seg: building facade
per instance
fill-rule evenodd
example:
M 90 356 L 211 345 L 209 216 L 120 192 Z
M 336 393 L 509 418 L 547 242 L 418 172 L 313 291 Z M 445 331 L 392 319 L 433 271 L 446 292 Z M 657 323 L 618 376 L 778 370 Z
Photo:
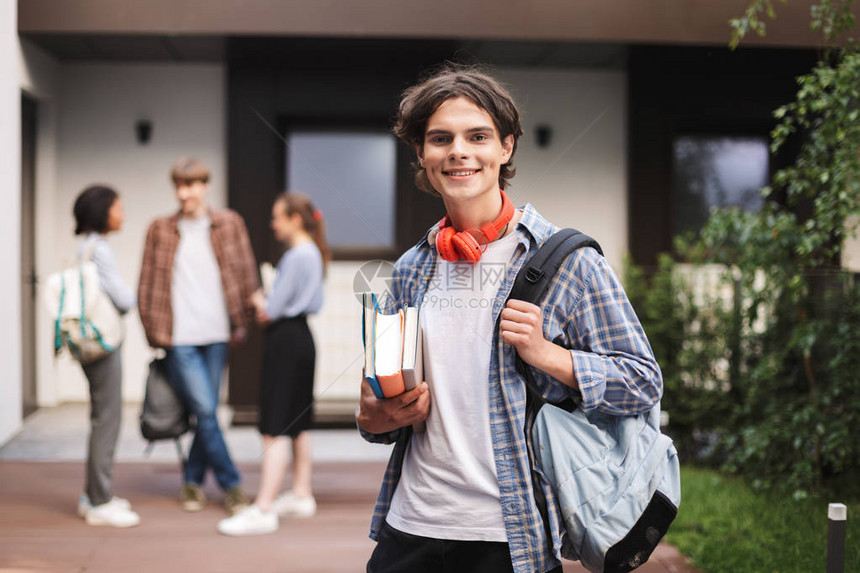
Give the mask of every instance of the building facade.
M 175 207 L 168 169 L 179 156 L 197 155 L 212 167 L 211 204 L 234 208 L 246 218 L 259 262 L 279 256 L 267 224 L 272 198 L 286 188 L 301 188 L 324 205 L 335 255 L 326 286 L 326 308 L 312 323 L 320 347 L 316 391 L 320 404 L 350 404 L 357 401 L 361 354 L 355 276 L 365 260 L 396 257 L 442 215 L 441 203 L 413 188 L 408 166 L 413 154 L 387 134 L 398 96 L 425 69 L 449 59 L 491 63 L 522 105 L 526 130 L 516 155 L 518 173 L 510 192 L 516 204 L 530 202 L 559 225 L 578 227 L 599 239 L 612 265 L 619 269 L 626 254 L 646 266 L 671 245 L 671 235 L 688 216 L 678 195 L 681 152 L 741 141 L 747 151 L 766 138 L 772 123 L 771 110 L 794 97 L 794 77 L 810 69 L 817 39 L 808 29 L 808 6 L 793 2 L 781 8 L 779 23 L 742 51 L 728 52 L 728 19 L 742 13 L 747 2 L 694 0 L 494 2 L 315 2 L 160 0 L 144 3 L 103 0 L 5 0 L 0 17 L 0 125 L 5 203 L 0 226 L 5 237 L 2 311 L 9 328 L 0 355 L 0 444 L 19 429 L 24 415 L 37 407 L 87 399 L 87 385 L 76 363 L 53 356 L 51 324 L 39 300 L 39 280 L 74 256 L 72 203 L 79 190 L 96 181 L 114 186 L 124 198 L 127 225 L 112 241 L 124 279 L 136 285 L 146 225 Z M 241 418 L 254 419 L 261 334 L 233 356 L 227 397 Z M 147 363 L 150 357 L 137 316 L 128 316 L 123 389 L 126 400 L 141 400 Z M 772 172 L 779 162 L 765 157 L 757 169 Z M 147 142 L 139 136 L 142 122 L 152 129 Z

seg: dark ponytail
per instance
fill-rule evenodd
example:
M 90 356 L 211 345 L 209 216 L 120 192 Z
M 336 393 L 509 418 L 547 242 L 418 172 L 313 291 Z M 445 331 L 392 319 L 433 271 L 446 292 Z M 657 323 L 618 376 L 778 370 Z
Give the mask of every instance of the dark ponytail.
M 285 207 L 285 212 L 288 217 L 296 213 L 300 215 L 303 228 L 313 239 L 323 257 L 323 272 L 325 277 L 328 263 L 332 257 L 326 240 L 325 223 L 322 212 L 316 209 L 308 196 L 298 192 L 287 192 L 280 194 L 274 202 L 282 202 Z

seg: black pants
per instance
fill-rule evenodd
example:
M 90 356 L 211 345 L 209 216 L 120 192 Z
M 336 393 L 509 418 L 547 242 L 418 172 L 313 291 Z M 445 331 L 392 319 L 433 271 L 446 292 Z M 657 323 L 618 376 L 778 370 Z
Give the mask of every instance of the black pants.
M 413 535 L 397 530 L 384 523 L 379 535 L 378 543 L 367 565 L 366 573 L 498 573 L 513 572 L 508 543 L 501 542 L 441 540 Z M 549 573 L 562 573 L 562 568 L 558 567 Z

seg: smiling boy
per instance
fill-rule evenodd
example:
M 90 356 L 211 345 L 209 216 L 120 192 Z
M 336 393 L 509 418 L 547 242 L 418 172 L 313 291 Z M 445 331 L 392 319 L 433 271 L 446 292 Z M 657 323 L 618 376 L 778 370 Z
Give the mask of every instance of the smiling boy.
M 372 442 L 396 443 L 378 498 L 370 533 L 378 543 L 366 567 L 369 572 L 528 572 L 561 571 L 560 554 L 565 538 L 552 492 L 542 484 L 550 509 L 550 539 L 534 502 L 524 430 L 525 386 L 516 372 L 514 348 L 532 369 L 545 397 L 553 403 L 571 397 L 583 411 L 598 409 L 618 416 L 648 411 L 662 396 L 662 378 L 644 334 L 618 280 L 602 256 L 592 248 L 579 249 L 561 267 L 540 307 L 523 301 L 506 300 L 518 271 L 535 250 L 557 230 L 529 205 L 515 209 L 503 191 L 515 173 L 512 161 L 522 129 L 518 110 L 510 95 L 494 78 L 475 69 L 449 65 L 404 92 L 394 132 L 416 151 L 416 183 L 421 189 L 441 197 L 448 215 L 397 261 L 386 307 L 389 311 L 404 305 L 421 305 L 426 383 L 392 399 L 377 399 L 365 380 L 356 419 L 363 436 Z M 427 431 L 415 434 L 410 425 L 424 421 Z

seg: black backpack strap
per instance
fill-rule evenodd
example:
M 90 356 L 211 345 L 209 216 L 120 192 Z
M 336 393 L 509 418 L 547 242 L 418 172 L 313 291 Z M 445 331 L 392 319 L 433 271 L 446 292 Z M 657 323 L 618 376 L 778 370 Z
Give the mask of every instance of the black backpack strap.
M 532 257 L 523 265 L 516 278 L 508 299 L 520 300 L 539 305 L 554 277 L 565 260 L 575 251 L 584 247 L 593 247 L 602 255 L 602 250 L 597 241 L 575 229 L 567 228 L 558 231 L 540 245 Z M 545 402 L 527 366 L 517 354 L 516 359 L 517 370 L 525 379 L 527 390 L 527 409 L 534 415 Z
M 555 233 L 543 243 L 519 271 L 508 299 L 521 300 L 539 305 L 555 275 L 568 256 L 578 249 L 585 247 L 593 247 L 602 255 L 602 249 L 594 239 L 574 229 L 566 228 Z M 526 387 L 526 412 L 524 429 L 527 440 L 527 448 L 531 469 L 534 500 L 543 521 L 548 543 L 552 546 L 552 534 L 548 514 L 547 501 L 540 483 L 540 477 L 535 469 L 536 465 L 530 438 L 530 429 L 537 413 L 546 402 L 543 397 L 528 367 L 515 350 L 517 370 L 524 380 Z M 559 406 L 570 411 L 576 406 L 570 400 Z
M 593 247 L 602 255 L 602 249 L 594 239 L 574 229 L 566 228 L 557 232 L 541 244 L 533 256 L 524 264 L 516 278 L 509 298 L 531 302 L 535 304 L 539 304 L 553 278 L 566 258 L 577 249 L 585 247 Z

